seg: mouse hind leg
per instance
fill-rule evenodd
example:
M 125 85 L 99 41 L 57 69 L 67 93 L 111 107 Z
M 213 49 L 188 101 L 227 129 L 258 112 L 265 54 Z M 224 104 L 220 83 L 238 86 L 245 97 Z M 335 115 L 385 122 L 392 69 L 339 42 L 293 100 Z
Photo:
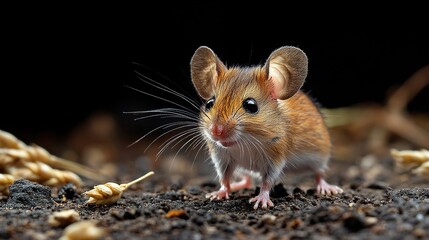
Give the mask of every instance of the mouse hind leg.
M 324 179 L 325 175 L 325 171 L 327 167 L 327 164 L 330 158 L 330 155 L 327 155 L 323 157 L 321 162 L 324 163 L 319 168 L 315 170 L 315 179 L 317 184 L 317 188 L 316 189 L 318 194 L 327 195 L 334 195 L 339 194 L 343 192 L 343 189 L 335 185 L 330 184 Z

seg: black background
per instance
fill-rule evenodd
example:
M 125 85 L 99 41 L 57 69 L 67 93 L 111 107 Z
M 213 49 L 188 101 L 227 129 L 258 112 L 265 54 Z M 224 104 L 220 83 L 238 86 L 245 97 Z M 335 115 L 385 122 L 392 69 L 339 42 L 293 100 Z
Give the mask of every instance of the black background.
M 22 134 L 35 134 L 43 132 L 66 134 L 96 111 L 106 111 L 113 114 L 121 123 L 136 131 L 141 125 L 134 123 L 131 116 L 123 113 L 125 111 L 149 109 L 159 107 L 160 102 L 129 89 L 125 85 L 160 94 L 137 79 L 135 70 L 191 96 L 197 98 L 190 81 L 189 62 L 194 51 L 201 45 L 210 46 L 226 64 L 250 65 L 263 63 L 272 51 L 280 46 L 291 45 L 299 47 L 307 53 L 309 60 L 309 73 L 304 89 L 326 107 L 340 107 L 366 102 L 384 103 L 388 93 L 402 83 L 416 71 L 429 63 L 428 19 L 424 12 L 425 7 L 417 5 L 395 6 L 395 11 L 385 7 L 376 10 L 373 6 L 332 7 L 323 5 L 329 10 L 307 6 L 298 7 L 287 5 L 283 6 L 261 2 L 248 9 L 250 3 L 233 6 L 223 2 L 178 4 L 160 2 L 157 6 L 132 6 L 125 8 L 99 6 L 91 9 L 87 6 L 51 6 L 39 9 L 25 8 L 4 8 L 5 12 L 11 11 L 4 22 L 2 37 L 1 105 L 0 129 Z M 429 111 L 429 92 L 427 88 L 409 104 L 409 111 Z

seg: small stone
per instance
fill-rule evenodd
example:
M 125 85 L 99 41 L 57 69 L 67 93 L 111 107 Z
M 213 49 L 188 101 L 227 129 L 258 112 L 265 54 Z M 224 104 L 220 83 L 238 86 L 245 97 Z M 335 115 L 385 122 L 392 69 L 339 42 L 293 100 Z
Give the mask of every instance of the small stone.
M 192 195 L 200 195 L 202 192 L 201 188 L 198 186 L 190 186 L 188 189 L 188 193 Z

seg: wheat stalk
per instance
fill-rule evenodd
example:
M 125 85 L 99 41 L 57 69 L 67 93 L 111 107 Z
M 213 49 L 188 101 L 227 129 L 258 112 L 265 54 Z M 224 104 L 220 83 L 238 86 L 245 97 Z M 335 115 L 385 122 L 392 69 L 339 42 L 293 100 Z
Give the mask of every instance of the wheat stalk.
M 99 205 L 110 204 L 114 203 L 118 201 L 122 195 L 124 190 L 125 190 L 130 186 L 154 174 L 154 172 L 152 171 L 133 181 L 126 184 L 119 184 L 111 182 L 106 183 L 101 185 L 94 186 L 94 189 L 82 193 L 90 197 L 86 204 L 91 204 L 93 203 Z
M 51 155 L 48 151 L 41 147 L 34 144 L 30 146 L 24 143 L 11 134 L 7 132 L 0 130 L 0 166 L 4 166 L 12 163 L 19 160 L 26 161 L 37 162 L 41 162 L 53 167 L 68 170 L 93 180 L 100 181 L 100 182 L 104 181 L 105 177 L 100 175 L 98 172 L 87 167 L 74 162 Z

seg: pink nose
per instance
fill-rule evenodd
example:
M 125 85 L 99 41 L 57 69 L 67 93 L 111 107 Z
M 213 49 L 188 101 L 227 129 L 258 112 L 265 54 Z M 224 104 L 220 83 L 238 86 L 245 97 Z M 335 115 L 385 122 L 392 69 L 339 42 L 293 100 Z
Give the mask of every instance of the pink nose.
M 224 137 L 225 133 L 225 129 L 223 125 L 221 124 L 217 124 L 215 123 L 210 126 L 210 128 L 211 134 L 215 137 L 220 137 L 220 138 Z

